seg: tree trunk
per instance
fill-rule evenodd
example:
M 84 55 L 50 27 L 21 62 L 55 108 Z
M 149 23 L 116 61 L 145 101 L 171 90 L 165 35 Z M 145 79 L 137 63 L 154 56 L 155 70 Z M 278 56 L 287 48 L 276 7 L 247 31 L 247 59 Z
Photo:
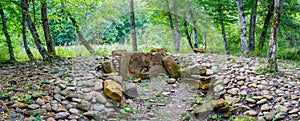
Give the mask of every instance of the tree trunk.
M 133 51 L 137 51 L 137 41 L 135 28 L 135 24 L 134 9 L 134 4 L 133 0 L 130 0 L 130 16 L 131 28 L 132 32 L 131 30 L 132 38 L 132 45 Z
M 176 39 L 175 44 L 176 42 L 175 46 L 176 44 L 175 48 L 176 52 L 179 52 L 180 50 L 180 35 L 178 21 L 177 11 L 176 4 L 176 0 L 173 0 L 173 3 L 174 7 L 173 5 L 174 11 L 174 19 L 176 30 L 175 35 Z
M 166 0 L 166 5 L 167 9 L 168 13 L 167 11 L 168 14 L 170 25 L 172 31 L 172 35 L 174 43 L 175 51 L 176 49 L 176 37 L 173 23 L 172 16 L 170 11 L 169 4 L 168 0 Z
M 248 54 L 248 46 L 246 36 L 246 23 L 243 10 L 242 0 L 238 0 L 236 1 L 238 12 L 239 17 L 241 26 L 241 31 L 240 36 L 242 48 L 242 53 L 246 54 L 247 52 Z
M 269 0 L 268 12 L 264 21 L 262 32 L 260 38 L 259 44 L 258 47 L 259 51 L 257 51 L 261 53 L 264 47 L 265 40 L 267 33 L 269 24 L 273 13 L 274 7 L 274 2 L 273 0 Z
M 52 55 L 55 55 L 55 46 L 51 36 L 48 22 L 47 15 L 47 5 L 46 1 L 42 1 L 41 4 L 41 9 L 42 21 L 44 33 L 45 38 L 47 47 L 48 53 Z
M 36 15 L 35 4 L 35 0 L 32 0 L 32 4 L 33 6 L 32 7 L 33 11 L 33 15 L 34 19 L 33 24 L 36 24 Z
M 9 33 L 8 34 L 6 22 L 4 14 L 4 11 L 1 4 L 0 5 L 0 14 L 2 21 L 2 27 L 3 25 L 2 29 L 5 35 L 7 41 L 8 49 L 10 56 L 9 62 L 16 62 L 15 56 L 14 55 L 13 48 Z
M 226 54 L 230 54 L 230 50 L 228 45 L 226 35 L 225 28 L 223 20 L 223 15 L 221 6 L 221 2 L 222 1 L 218 0 L 218 7 L 219 19 L 221 26 L 222 31 L 222 35 L 223 39 L 226 52 Z
M 254 51 L 255 49 L 255 36 L 256 20 L 256 13 L 258 0 L 253 0 L 253 4 L 254 4 L 251 11 L 250 27 L 249 38 L 249 49 L 250 51 Z
M 31 61 L 35 60 L 34 56 L 30 50 L 29 45 L 28 47 L 26 32 L 27 34 L 26 29 L 26 11 L 24 10 L 22 10 L 22 30 L 23 42 L 26 53 L 30 61 Z
M 198 48 L 197 32 L 196 25 L 193 17 L 193 13 L 191 8 L 189 5 L 189 12 L 191 21 L 193 28 L 193 34 L 194 44 L 194 48 Z
M 39 52 L 43 58 L 45 60 L 49 60 L 50 58 L 50 57 L 41 43 L 41 41 L 36 29 L 35 24 L 33 24 L 32 20 L 29 13 L 28 6 L 28 0 L 22 0 L 21 3 L 22 1 L 21 5 L 23 9 L 24 10 L 26 11 L 26 15 L 28 26 L 34 39 L 34 41 Z
M 271 72 L 277 72 L 278 70 L 277 62 L 276 57 L 277 45 L 278 35 L 280 23 L 281 12 L 282 6 L 282 0 L 274 0 L 274 18 L 272 22 L 271 34 L 270 36 L 269 49 L 269 53 L 268 58 L 269 56 L 268 63 L 268 68 L 269 68 Z
M 184 28 L 187 40 L 191 48 L 192 51 L 193 49 L 193 45 L 192 44 L 190 34 L 189 36 L 188 25 L 186 15 L 185 13 L 184 18 Z
M 93 55 L 94 53 L 95 55 L 95 51 L 94 50 L 83 36 L 80 30 L 79 31 L 79 26 L 78 26 L 76 21 L 68 11 L 67 13 L 68 17 L 69 17 L 72 22 L 72 23 L 76 30 L 78 36 L 78 40 L 82 43 L 89 52 L 89 53 Z

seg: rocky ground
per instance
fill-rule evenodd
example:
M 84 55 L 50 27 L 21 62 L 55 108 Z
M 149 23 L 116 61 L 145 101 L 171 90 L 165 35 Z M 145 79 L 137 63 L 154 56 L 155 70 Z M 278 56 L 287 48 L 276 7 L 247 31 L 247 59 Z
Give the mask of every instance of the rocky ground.
M 300 120 L 300 78 L 300 68 L 288 62 L 280 61 L 279 64 L 280 75 L 276 76 L 264 72 L 262 68 L 266 66 L 266 59 L 254 57 L 242 57 L 203 53 L 205 54 L 173 54 L 172 56 L 180 66 L 182 68 L 198 64 L 203 65 L 215 73 L 218 79 L 208 91 L 193 89 L 193 86 L 171 79 L 166 76 L 153 77 L 147 80 L 141 80 L 135 84 L 139 93 L 138 97 L 134 99 L 123 98 L 122 102 L 118 103 L 112 101 L 103 94 L 103 80 L 97 77 L 103 72 L 95 70 L 96 66 L 103 60 L 103 56 L 71 58 L 50 63 L 44 62 L 19 63 L 15 65 L 0 65 L 0 99 L 0 120 L 46 120 L 50 121 L 59 120 L 131 120 L 236 120 L 249 119 L 262 121 L 267 120 Z M 217 108 L 219 104 L 224 104 L 231 109 L 227 112 L 223 112 Z M 115 67 L 119 66 L 120 57 L 110 57 Z M 215 95 L 218 91 L 223 95 Z M 131 78 L 129 82 L 137 79 Z M 216 105 L 210 104 L 216 101 Z M 225 100 L 218 100 L 221 98 Z

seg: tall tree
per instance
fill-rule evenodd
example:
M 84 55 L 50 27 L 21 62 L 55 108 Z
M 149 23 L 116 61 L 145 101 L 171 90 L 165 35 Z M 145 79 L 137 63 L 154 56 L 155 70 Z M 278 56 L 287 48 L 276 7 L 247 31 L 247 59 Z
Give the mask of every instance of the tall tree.
M 188 29 L 188 24 L 186 16 L 186 12 L 184 15 L 184 29 L 186 36 L 188 42 L 192 50 L 193 50 L 193 45 L 192 44 L 190 35 Z
M 221 5 L 221 1 L 219 0 L 218 1 L 218 7 L 219 19 L 221 26 L 222 31 L 222 35 L 223 39 L 226 52 L 226 54 L 230 54 L 230 50 L 227 42 L 225 28 L 223 20 L 223 14 Z
M 29 29 L 34 39 L 35 44 L 39 52 L 43 58 L 45 60 L 49 60 L 51 58 L 43 46 L 41 42 L 40 38 L 36 29 L 35 24 L 33 24 L 29 11 L 28 6 L 28 0 L 22 0 L 21 2 L 21 6 L 24 11 L 25 9 L 26 18 Z
M 169 2 L 170 1 L 166 0 L 167 13 L 168 15 L 170 26 L 172 31 L 172 35 L 174 43 L 175 51 L 176 49 L 176 37 L 174 28 L 172 16 L 170 11 Z
M 175 35 L 176 39 L 175 44 L 175 48 L 176 52 L 179 52 L 180 50 L 180 35 L 178 21 L 177 11 L 176 0 L 173 0 L 173 4 L 174 14 L 174 19 L 176 30 Z
M 238 11 L 239 18 L 241 26 L 241 28 L 240 39 L 242 47 L 242 53 L 248 53 L 248 46 L 246 36 L 246 23 L 244 14 L 242 0 L 236 0 L 237 7 Z
M 196 48 L 198 48 L 197 31 L 195 21 L 193 15 L 192 8 L 190 6 L 190 2 L 189 4 L 189 12 L 191 21 L 193 28 L 193 32 L 194 46 Z
M 271 72 L 277 72 L 278 70 L 277 62 L 276 57 L 277 47 L 278 35 L 280 23 L 281 14 L 282 6 L 282 0 L 274 0 L 274 19 L 273 17 L 271 32 L 269 44 L 268 64 L 268 68 L 269 68 Z
M 7 42 L 6 40 L 8 47 L 8 49 L 10 56 L 9 62 L 16 62 L 15 56 L 14 55 L 13 48 L 10 36 L 7 30 L 7 27 L 5 18 L 4 11 L 1 3 L 0 5 L 0 14 L 2 21 L 2 29 L 5 35 Z
M 268 11 L 265 19 L 263 24 L 263 28 L 261 33 L 260 40 L 258 45 L 258 49 L 259 51 L 257 52 L 261 53 L 264 47 L 265 40 L 267 33 L 269 27 L 268 27 L 274 10 L 274 0 L 269 0 L 268 3 L 269 3 L 268 7 Z
M 47 13 L 47 5 L 46 0 L 42 0 L 41 3 L 41 9 L 42 21 L 44 33 L 45 38 L 47 47 L 48 53 L 52 55 L 55 55 L 55 46 L 51 36 L 48 22 Z
M 130 0 L 130 15 L 131 29 L 132 39 L 132 43 L 133 51 L 137 51 L 137 41 L 135 28 L 135 24 L 134 9 L 134 4 L 133 0 Z
M 27 22 L 26 17 L 26 11 L 22 9 L 22 22 L 21 20 L 22 28 L 23 43 L 24 45 L 25 51 L 30 61 L 34 60 L 35 59 L 34 56 L 30 50 L 30 49 L 27 42 L 27 37 L 26 32 L 27 34 L 26 30 L 27 26 L 26 28 L 26 20 Z
M 249 40 L 249 49 L 250 51 L 254 51 L 255 47 L 255 36 L 256 20 L 256 16 L 257 6 L 258 0 L 253 0 L 253 6 L 251 12 L 250 25 Z

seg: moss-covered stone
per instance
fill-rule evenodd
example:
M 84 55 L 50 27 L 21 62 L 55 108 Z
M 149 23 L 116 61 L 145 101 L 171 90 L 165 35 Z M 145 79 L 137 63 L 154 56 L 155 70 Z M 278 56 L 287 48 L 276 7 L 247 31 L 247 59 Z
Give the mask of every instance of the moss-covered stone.
M 105 60 L 102 62 L 102 66 L 105 73 L 110 73 L 115 72 L 115 70 L 113 66 L 111 61 L 109 60 Z
M 168 56 L 167 56 L 163 58 L 162 61 L 164 66 L 168 73 L 171 78 L 178 78 L 179 76 L 179 71 L 180 67 L 179 66 L 172 57 Z
M 122 86 L 118 83 L 116 81 L 110 80 L 105 80 L 104 83 L 104 92 L 105 96 L 106 96 L 111 99 L 115 101 L 120 102 L 122 99 Z
M 180 73 L 180 77 L 183 78 L 190 78 L 192 74 L 193 75 L 199 75 L 204 76 L 206 73 L 206 67 L 201 65 L 196 65 L 192 66 L 189 67 L 185 68 L 184 68 L 179 71 Z

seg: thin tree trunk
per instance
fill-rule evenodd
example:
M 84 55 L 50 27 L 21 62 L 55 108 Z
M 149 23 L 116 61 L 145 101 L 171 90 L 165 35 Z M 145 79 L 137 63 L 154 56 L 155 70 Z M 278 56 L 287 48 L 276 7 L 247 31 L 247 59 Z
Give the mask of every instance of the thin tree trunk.
M 259 44 L 258 47 L 259 51 L 257 51 L 261 53 L 264 47 L 265 40 L 267 33 L 269 24 L 273 13 L 274 7 L 274 0 L 269 0 L 268 12 L 264 21 L 262 32 L 260 38 Z
M 280 23 L 281 12 L 282 6 L 282 0 L 274 0 L 274 18 L 272 22 L 271 34 L 270 36 L 269 49 L 269 53 L 268 58 L 269 56 L 268 63 L 268 68 L 269 68 L 271 72 L 277 72 L 278 70 L 277 62 L 276 58 L 277 46 L 278 35 Z
M 26 11 L 24 10 L 22 10 L 22 30 L 23 42 L 26 53 L 30 61 L 31 61 L 35 60 L 34 56 L 30 50 L 29 45 L 28 47 L 26 32 L 27 34 L 26 29 L 26 20 L 27 22 L 26 17 Z
M 184 28 L 187 40 L 191 48 L 192 51 L 193 49 L 193 45 L 192 44 L 190 34 L 189 36 L 188 25 L 186 15 L 185 13 L 184 18 Z
M 207 33 L 205 32 L 203 36 L 202 37 L 202 38 L 204 42 L 204 48 L 206 51 L 207 47 Z
M 176 49 L 176 37 L 173 23 L 172 16 L 170 11 L 169 4 L 168 0 L 166 0 L 166 5 L 167 9 L 168 13 L 167 11 L 168 14 L 170 25 L 172 31 L 172 35 L 174 43 L 175 51 Z
M 230 54 L 230 50 L 228 45 L 226 35 L 225 28 L 223 20 L 223 15 L 221 6 L 221 2 L 222 1 L 218 0 L 218 7 L 219 19 L 221 26 L 222 31 L 222 35 L 224 43 L 225 51 L 226 49 L 226 54 Z
M 132 32 L 131 30 L 132 38 L 132 45 L 133 51 L 137 51 L 137 41 L 135 28 L 135 24 L 134 9 L 134 4 L 133 0 L 130 0 L 130 14 L 131 28 Z
M 55 46 L 51 36 L 48 22 L 47 15 L 47 5 L 46 0 L 41 2 L 41 7 L 42 21 L 44 33 L 45 38 L 47 47 L 48 53 L 52 55 L 55 55 Z
M 241 26 L 241 31 L 240 36 L 242 48 L 242 53 L 246 54 L 247 52 L 248 54 L 248 46 L 246 36 L 246 23 L 243 10 L 242 0 L 238 0 L 236 1 L 238 12 L 239 17 Z
M 28 8 L 28 0 L 24 0 L 20 1 L 23 3 L 21 5 L 23 9 L 24 10 L 26 11 L 26 15 L 28 26 L 34 39 L 34 41 L 39 52 L 43 58 L 45 60 L 49 60 L 50 58 L 50 57 L 41 43 L 41 41 L 36 29 L 35 24 L 33 24 L 33 23 L 30 16 Z
M 177 9 L 176 4 L 176 0 L 173 0 L 173 3 L 174 7 L 173 5 L 174 11 L 174 19 L 176 30 L 175 37 L 176 35 L 176 43 L 175 41 L 176 45 L 175 48 L 177 53 L 178 52 L 180 51 L 180 35 L 178 22 Z
M 256 20 L 256 16 L 257 6 L 258 0 L 253 0 L 253 4 L 254 4 L 251 11 L 250 27 L 249 38 L 249 49 L 250 51 L 254 51 L 255 49 L 255 36 Z
M 32 7 L 33 11 L 33 15 L 34 19 L 33 24 L 36 24 L 36 15 L 35 4 L 35 0 L 32 0 L 32 3 L 33 7 L 32 5 L 33 9 Z
M 9 62 L 16 62 L 15 56 L 14 55 L 13 48 L 9 33 L 8 34 L 6 22 L 4 14 L 4 11 L 1 4 L 0 5 L 0 14 L 2 21 L 2 29 L 5 35 L 7 41 L 8 49 L 10 56 Z
M 198 48 L 197 32 L 196 25 L 193 17 L 193 13 L 191 8 L 189 5 L 189 10 L 190 18 L 192 23 L 193 29 L 193 34 L 194 44 L 194 48 Z
M 76 30 L 78 37 L 79 40 L 85 47 L 89 52 L 89 53 L 93 55 L 94 53 L 95 55 L 95 51 L 94 50 L 83 36 L 80 30 L 79 31 L 79 26 L 77 24 L 76 20 L 72 17 L 70 13 L 68 12 L 67 14 L 70 19 L 72 22 L 72 23 Z

